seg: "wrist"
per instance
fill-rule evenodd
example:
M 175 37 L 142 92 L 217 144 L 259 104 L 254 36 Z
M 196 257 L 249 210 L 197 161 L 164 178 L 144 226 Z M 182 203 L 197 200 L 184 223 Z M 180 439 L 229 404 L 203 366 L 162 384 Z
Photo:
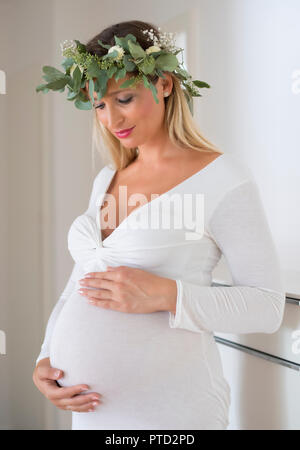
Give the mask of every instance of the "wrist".
M 161 310 L 166 311 L 172 312 L 175 316 L 176 312 L 177 292 L 177 286 L 176 281 L 171 279 L 165 278 L 164 281 L 162 289 L 162 293 Z

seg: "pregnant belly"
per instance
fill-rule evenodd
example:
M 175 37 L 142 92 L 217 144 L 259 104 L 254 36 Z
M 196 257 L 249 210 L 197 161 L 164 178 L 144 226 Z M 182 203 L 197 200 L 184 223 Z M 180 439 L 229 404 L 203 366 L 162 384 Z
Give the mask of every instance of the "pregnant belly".
M 125 393 L 144 393 L 162 395 L 167 390 L 169 394 L 177 396 L 187 382 L 192 384 L 195 390 L 195 383 L 202 389 L 211 386 L 211 382 L 207 362 L 202 353 L 204 335 L 179 329 L 173 329 L 169 327 L 169 313 L 165 311 L 156 312 L 151 314 L 133 314 L 119 312 L 89 305 L 86 298 L 75 292 L 68 299 L 57 320 L 52 336 L 50 348 L 50 358 L 51 366 L 63 370 L 65 376 L 58 381 L 61 386 L 69 386 L 77 384 L 87 384 L 93 392 L 98 392 L 109 397 L 115 396 L 120 397 Z

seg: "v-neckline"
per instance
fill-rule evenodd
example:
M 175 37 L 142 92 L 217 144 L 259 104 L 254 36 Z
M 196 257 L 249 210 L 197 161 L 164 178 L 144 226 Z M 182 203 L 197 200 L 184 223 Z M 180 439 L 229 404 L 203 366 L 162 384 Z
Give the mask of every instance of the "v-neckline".
M 111 170 L 111 175 L 109 176 L 105 191 L 101 195 L 102 201 L 100 205 L 97 204 L 96 219 L 100 243 L 102 245 L 119 229 L 122 224 L 129 220 L 129 217 L 133 215 L 138 211 L 142 209 L 143 207 L 148 206 L 158 199 L 165 196 L 170 194 L 171 192 L 194 178 L 210 166 L 217 160 L 224 156 L 225 153 L 221 154 L 203 168 L 193 174 L 163 193 L 146 203 L 145 203 L 131 211 L 119 224 L 106 238 L 102 239 L 102 232 L 100 218 L 101 213 L 101 209 L 103 205 L 103 201 L 112 183 L 117 172 L 117 169 L 110 169 L 109 165 L 107 168 Z

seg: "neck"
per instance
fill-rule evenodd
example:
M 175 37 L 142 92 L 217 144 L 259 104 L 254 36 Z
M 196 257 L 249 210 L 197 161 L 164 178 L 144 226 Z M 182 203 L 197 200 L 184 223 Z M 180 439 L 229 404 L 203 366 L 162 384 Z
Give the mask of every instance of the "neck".
M 142 144 L 138 146 L 138 155 L 135 161 L 143 166 L 152 167 L 158 166 L 165 162 L 169 161 L 178 155 L 179 152 L 182 152 L 179 147 L 174 147 L 174 144 L 172 143 L 166 130 L 162 130 L 147 141 Z

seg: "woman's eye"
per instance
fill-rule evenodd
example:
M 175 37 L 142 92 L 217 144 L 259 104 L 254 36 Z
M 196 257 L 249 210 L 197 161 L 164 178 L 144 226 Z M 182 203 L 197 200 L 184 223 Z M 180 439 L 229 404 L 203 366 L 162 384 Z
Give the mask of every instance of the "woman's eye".
M 129 101 L 131 101 L 133 97 L 132 96 L 124 100 L 119 99 L 119 102 L 122 104 L 127 104 L 131 102 Z M 103 104 L 101 104 L 97 106 L 94 108 L 98 108 L 103 109 Z

